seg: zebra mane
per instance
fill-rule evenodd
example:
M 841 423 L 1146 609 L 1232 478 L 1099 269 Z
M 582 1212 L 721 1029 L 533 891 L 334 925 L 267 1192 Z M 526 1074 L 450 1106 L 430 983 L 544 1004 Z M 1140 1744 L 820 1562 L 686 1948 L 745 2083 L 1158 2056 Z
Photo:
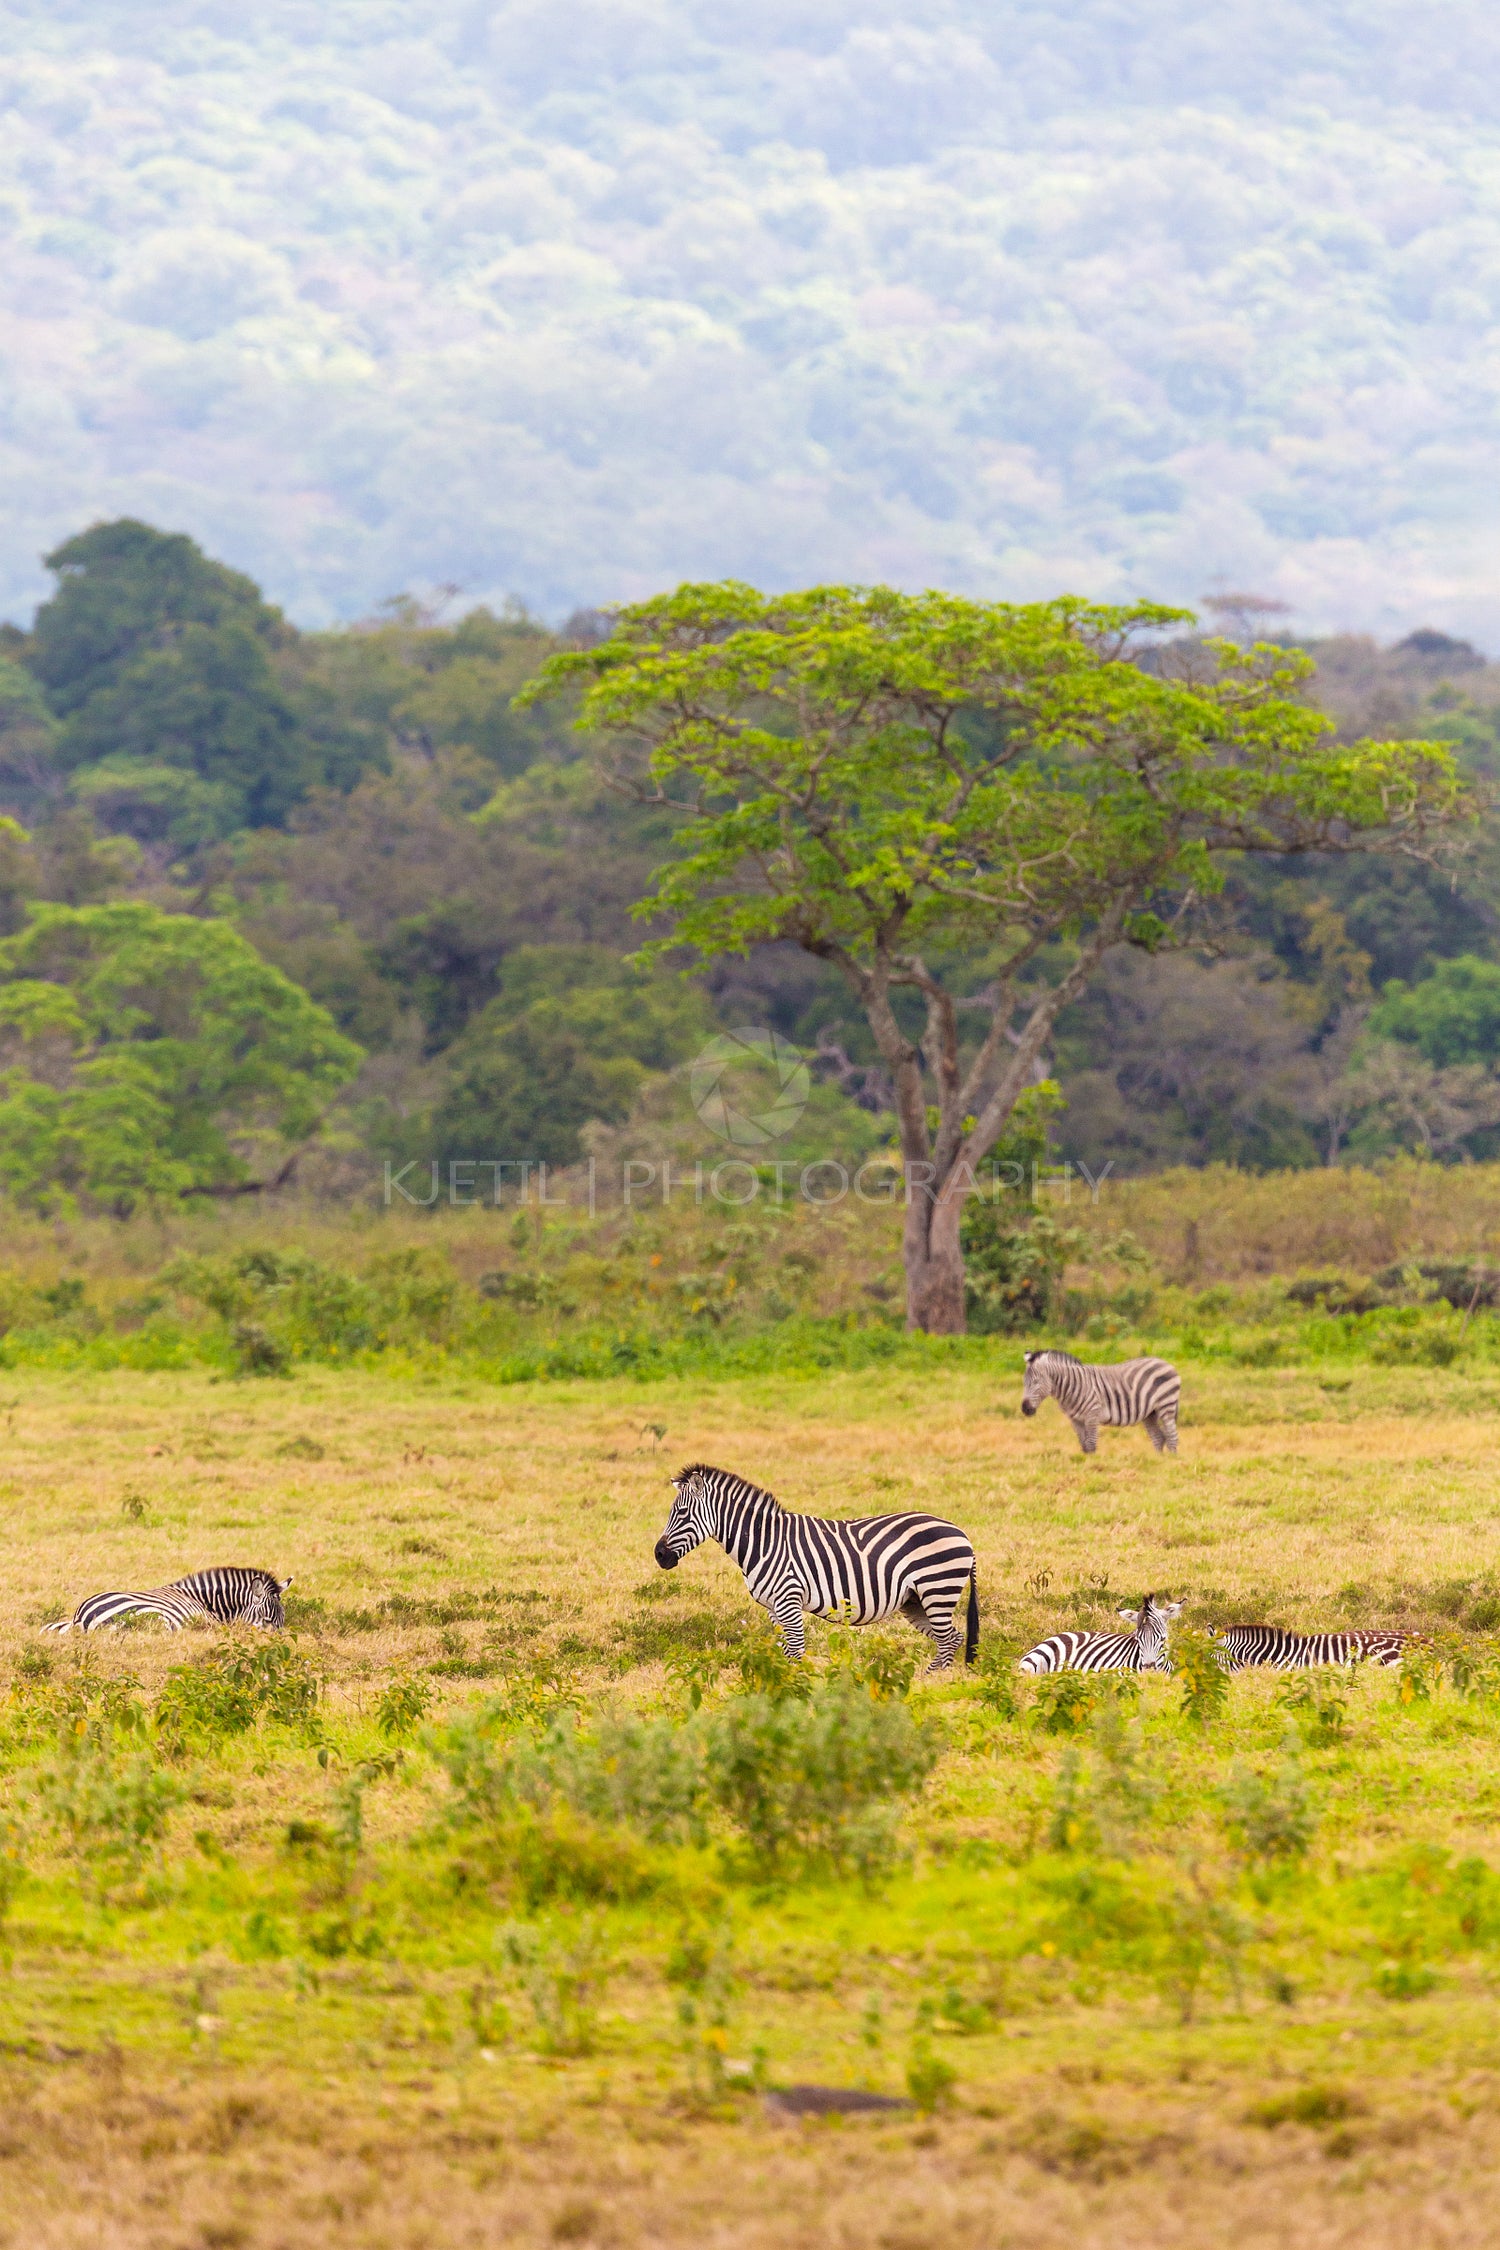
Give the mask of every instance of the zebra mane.
M 1076 1365 L 1084 1365 L 1075 1354 L 1060 1348 L 1048 1347 L 1031 1355 L 1032 1359 L 1045 1358 L 1064 1361 Z
M 691 1477 L 700 1475 L 725 1479 L 752 1496 L 769 1501 L 774 1505 L 779 1506 L 774 1494 L 738 1474 L 710 1464 L 698 1463 L 683 1468 L 672 1481 L 674 1485 L 679 1487 Z

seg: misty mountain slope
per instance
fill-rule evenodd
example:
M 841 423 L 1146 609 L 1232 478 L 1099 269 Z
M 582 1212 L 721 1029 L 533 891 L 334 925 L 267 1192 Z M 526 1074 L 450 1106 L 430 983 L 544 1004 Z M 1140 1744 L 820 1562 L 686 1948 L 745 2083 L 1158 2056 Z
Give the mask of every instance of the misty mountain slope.
M 0 471 L 9 501 L 1 608 L 21 616 L 46 586 L 36 555 L 88 519 L 128 511 L 196 533 L 309 623 L 355 614 L 402 585 L 454 579 L 475 599 L 518 590 L 548 610 L 639 593 L 682 575 L 887 577 L 1018 596 L 1074 588 L 1192 599 L 1217 579 L 1283 596 L 1307 629 L 1352 622 L 1388 633 L 1422 621 L 1495 641 L 1493 492 L 1500 467 L 1500 24 L 1479 2 L 1188 8 L 1186 0 L 796 4 L 781 0 L 515 0 L 515 4 L 52 2 L 1 7 Z

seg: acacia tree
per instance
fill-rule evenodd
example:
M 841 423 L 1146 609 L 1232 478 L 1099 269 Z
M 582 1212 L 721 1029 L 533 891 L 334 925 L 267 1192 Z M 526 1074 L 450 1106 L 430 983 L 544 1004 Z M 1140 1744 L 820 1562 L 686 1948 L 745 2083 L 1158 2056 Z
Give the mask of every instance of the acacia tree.
M 1145 604 L 1114 608 L 1071 598 L 1021 606 L 837 586 L 771 597 L 732 582 L 697 586 L 619 610 L 603 644 L 551 658 L 526 697 L 583 682 L 580 725 L 600 732 L 607 769 L 622 788 L 681 814 L 673 852 L 637 911 L 669 925 L 659 945 L 688 945 L 706 957 L 788 940 L 839 969 L 863 1010 L 893 1083 L 907 1187 L 904 1244 L 910 1326 L 954 1334 L 965 1326 L 961 1210 L 1065 1008 L 1113 945 L 1169 943 L 1192 901 L 1219 891 L 1230 855 L 1371 850 L 1423 855 L 1462 807 L 1450 756 L 1431 742 L 1337 744 L 1329 723 L 1293 694 L 1309 663 L 1284 650 L 1161 640 L 1192 613 Z M 976 1042 L 962 1036 L 959 1013 L 980 999 L 987 1020 Z M 901 992 L 919 996 L 925 1023 L 916 1036 L 902 1023 Z

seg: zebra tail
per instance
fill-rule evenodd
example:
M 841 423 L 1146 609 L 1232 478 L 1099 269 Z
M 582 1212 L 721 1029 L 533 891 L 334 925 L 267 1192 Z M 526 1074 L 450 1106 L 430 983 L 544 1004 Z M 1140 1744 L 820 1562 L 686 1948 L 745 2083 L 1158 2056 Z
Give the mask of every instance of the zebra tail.
M 971 1571 L 966 1621 L 965 1666 L 972 1666 L 977 1658 L 980 1633 L 979 1610 L 977 1598 L 977 1568 Z

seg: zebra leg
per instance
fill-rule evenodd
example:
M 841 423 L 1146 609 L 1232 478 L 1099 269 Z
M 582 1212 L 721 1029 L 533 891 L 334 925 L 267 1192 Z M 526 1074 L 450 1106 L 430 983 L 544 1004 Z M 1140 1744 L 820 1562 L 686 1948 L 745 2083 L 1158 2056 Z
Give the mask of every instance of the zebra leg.
M 805 1657 L 805 1621 L 800 1598 L 782 1598 L 771 1606 L 771 1612 L 782 1636 L 784 1652 L 791 1661 L 799 1662 Z
M 1084 1455 L 1091 1455 L 1095 1453 L 1097 1445 L 1098 1423 L 1083 1421 L 1073 1421 L 1073 1426 Z
M 950 1616 L 946 1624 L 939 1622 L 927 1609 L 920 1594 L 914 1592 L 901 1604 L 901 1614 L 934 1642 L 935 1654 L 926 1671 L 930 1674 L 950 1669 L 958 1651 L 960 1635 Z
M 1160 1453 L 1168 1446 L 1168 1436 L 1159 1416 L 1153 1413 L 1144 1418 L 1144 1426 L 1150 1437 L 1156 1452 Z

